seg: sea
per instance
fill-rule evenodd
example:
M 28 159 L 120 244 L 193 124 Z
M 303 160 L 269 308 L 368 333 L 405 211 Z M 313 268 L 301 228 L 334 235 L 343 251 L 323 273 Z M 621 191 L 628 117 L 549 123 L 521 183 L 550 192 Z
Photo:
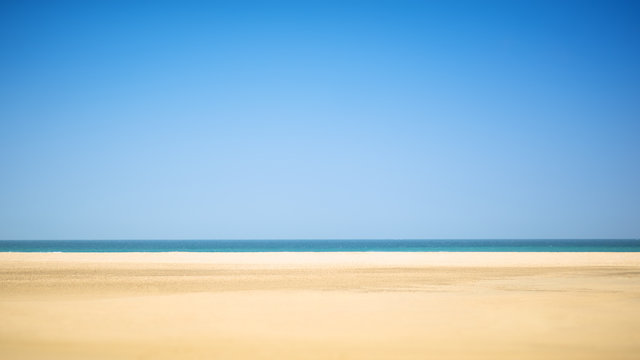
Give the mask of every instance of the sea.
M 406 240 L 400 239 L 316 240 L 304 239 L 306 240 L 4 240 L 0 241 L 0 252 L 640 252 L 640 239 L 458 239 L 454 240 L 434 239 L 418 239 Z

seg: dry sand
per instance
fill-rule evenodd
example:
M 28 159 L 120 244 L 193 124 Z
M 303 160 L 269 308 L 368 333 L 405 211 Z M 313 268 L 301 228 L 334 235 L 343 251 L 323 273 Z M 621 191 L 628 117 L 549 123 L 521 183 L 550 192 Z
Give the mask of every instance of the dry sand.
M 147 359 L 432 359 L 640 359 L 640 253 L 102 253 L 0 253 L 0 359 L 105 359 L 124 358 Z

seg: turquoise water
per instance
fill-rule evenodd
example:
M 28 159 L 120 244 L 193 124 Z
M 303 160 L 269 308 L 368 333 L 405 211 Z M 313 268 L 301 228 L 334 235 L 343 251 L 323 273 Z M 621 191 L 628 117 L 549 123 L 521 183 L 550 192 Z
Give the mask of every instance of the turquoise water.
M 58 240 L 0 241 L 0 252 L 172 252 L 176 251 L 185 252 L 360 252 L 365 251 L 388 252 L 640 252 L 640 239 L 534 240 L 500 240 L 479 239 L 475 240 Z

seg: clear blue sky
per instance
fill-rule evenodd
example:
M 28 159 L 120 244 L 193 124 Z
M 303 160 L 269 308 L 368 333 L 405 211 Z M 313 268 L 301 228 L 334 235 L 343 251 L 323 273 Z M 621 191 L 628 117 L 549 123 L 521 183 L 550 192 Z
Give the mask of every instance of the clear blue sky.
M 185 1 L 2 1 L 0 11 L 0 239 L 373 238 L 637 238 L 640 234 L 640 9 L 635 1 L 448 1 L 434 2 L 402 1 L 195 2 Z

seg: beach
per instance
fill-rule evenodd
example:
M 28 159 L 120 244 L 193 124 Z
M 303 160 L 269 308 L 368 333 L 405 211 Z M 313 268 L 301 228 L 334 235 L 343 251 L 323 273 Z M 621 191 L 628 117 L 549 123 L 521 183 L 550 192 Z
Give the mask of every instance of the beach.
M 408 252 L 302 253 L 0 253 L 0 359 L 10 359 L 334 359 L 637 359 L 640 352 L 640 253 L 414 253 Z

